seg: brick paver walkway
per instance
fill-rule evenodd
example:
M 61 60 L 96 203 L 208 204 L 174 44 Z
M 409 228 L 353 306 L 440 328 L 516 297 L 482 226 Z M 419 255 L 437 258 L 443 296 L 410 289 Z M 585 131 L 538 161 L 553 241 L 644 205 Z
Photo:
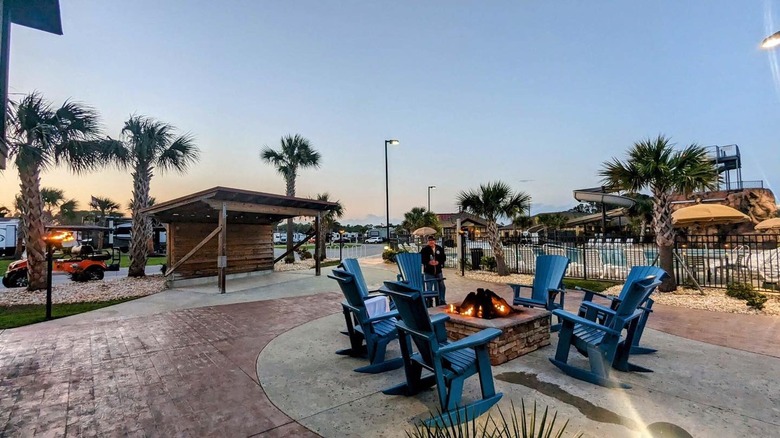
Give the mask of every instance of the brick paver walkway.
M 304 298 L 290 298 L 168 312 L 146 317 L 126 318 L 104 323 L 69 326 L 67 330 L 59 330 L 53 325 L 42 324 L 3 332 L 0 337 L 0 435 L 7 436 L 286 436 L 317 436 L 290 419 L 270 403 L 257 382 L 255 361 L 259 352 L 273 338 L 299 324 L 339 311 L 339 294 L 325 293 Z

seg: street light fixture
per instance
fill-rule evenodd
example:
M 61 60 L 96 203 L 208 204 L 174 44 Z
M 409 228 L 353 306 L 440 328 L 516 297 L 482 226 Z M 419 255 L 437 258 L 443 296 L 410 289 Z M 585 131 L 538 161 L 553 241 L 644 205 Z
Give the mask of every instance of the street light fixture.
M 761 44 L 761 48 L 766 49 L 770 49 L 776 47 L 780 44 L 780 31 L 779 31 L 764 39 Z
M 386 237 L 389 244 L 390 239 L 389 198 L 389 184 L 388 161 L 388 145 L 398 145 L 400 142 L 396 139 L 389 139 L 384 141 L 385 147 L 385 165 L 386 187 Z
M 436 186 L 434 185 L 432 186 L 428 186 L 428 207 L 427 211 L 429 212 L 431 211 L 430 202 L 430 193 L 431 189 L 436 189 Z

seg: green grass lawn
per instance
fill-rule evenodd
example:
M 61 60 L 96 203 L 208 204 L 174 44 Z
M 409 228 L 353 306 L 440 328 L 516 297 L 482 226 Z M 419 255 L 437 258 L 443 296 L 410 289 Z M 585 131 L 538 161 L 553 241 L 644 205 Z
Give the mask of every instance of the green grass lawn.
M 621 284 L 623 282 L 616 282 L 595 280 L 573 279 L 563 279 L 564 286 L 568 289 L 573 289 L 577 286 L 590 290 L 597 292 L 601 292 L 617 284 Z
M 45 320 L 45 305 L 20 305 L 6 307 L 0 306 L 0 329 L 12 328 L 41 322 Z M 78 314 L 132 300 L 136 298 L 121 299 L 102 302 L 86 303 L 58 304 L 53 305 L 52 310 L 52 318 L 58 318 Z

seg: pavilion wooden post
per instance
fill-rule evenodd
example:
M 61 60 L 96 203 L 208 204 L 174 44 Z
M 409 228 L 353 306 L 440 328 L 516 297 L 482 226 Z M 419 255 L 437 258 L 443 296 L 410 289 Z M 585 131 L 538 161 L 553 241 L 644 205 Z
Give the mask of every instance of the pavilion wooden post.
M 226 218 L 227 214 L 226 205 L 223 201 L 219 215 L 219 222 L 220 232 L 218 238 L 218 285 L 221 293 L 224 294 L 226 291 L 226 285 L 227 251 L 227 237 Z
M 320 239 L 323 237 L 320 234 L 321 212 L 318 212 L 315 217 L 315 255 L 314 253 L 315 261 L 315 276 L 321 276 L 321 263 L 320 250 L 321 246 Z

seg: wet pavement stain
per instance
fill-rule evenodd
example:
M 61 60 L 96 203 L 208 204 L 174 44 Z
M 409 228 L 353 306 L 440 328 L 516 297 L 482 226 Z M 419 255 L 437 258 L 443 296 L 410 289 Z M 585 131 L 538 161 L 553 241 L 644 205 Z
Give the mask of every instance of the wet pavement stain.
M 510 383 L 522 385 L 533 389 L 541 393 L 559 400 L 576 408 L 584 415 L 591 420 L 603 423 L 609 423 L 624 426 L 636 430 L 642 429 L 635 421 L 607 409 L 602 408 L 580 397 L 575 396 L 565 391 L 555 384 L 540 381 L 534 374 L 519 372 L 505 372 L 495 376 L 496 379 Z
M 559 400 L 576 408 L 589 419 L 603 423 L 609 423 L 624 426 L 634 430 L 641 430 L 640 425 L 635 421 L 604 408 L 599 407 L 584 399 L 571 394 L 554 384 L 540 381 L 535 374 L 519 372 L 505 372 L 495 376 L 495 379 L 509 383 L 522 385 Z M 664 422 L 656 422 L 649 425 L 644 431 L 647 436 L 654 438 L 693 438 L 686 430 L 672 423 Z
M 654 438 L 693 438 L 692 435 L 682 428 L 674 424 L 665 422 L 657 422 L 650 424 L 647 428 L 647 433 Z

